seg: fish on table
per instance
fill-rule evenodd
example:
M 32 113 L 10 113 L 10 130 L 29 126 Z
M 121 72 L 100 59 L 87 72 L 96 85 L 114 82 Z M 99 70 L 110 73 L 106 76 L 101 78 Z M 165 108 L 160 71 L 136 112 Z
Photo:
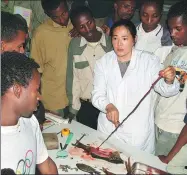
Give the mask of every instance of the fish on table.
M 121 158 L 119 153 L 118 151 L 114 151 L 107 149 L 101 149 L 101 148 L 99 149 L 89 145 L 84 145 L 84 144 L 80 142 L 76 142 L 76 144 L 72 144 L 73 146 L 83 149 L 86 153 L 91 155 L 93 158 L 102 159 L 112 163 L 119 164 L 123 164 L 124 162 Z
M 80 169 L 82 171 L 87 172 L 91 174 L 99 175 L 102 174 L 90 166 L 82 163 L 77 163 L 76 165 L 78 169 Z

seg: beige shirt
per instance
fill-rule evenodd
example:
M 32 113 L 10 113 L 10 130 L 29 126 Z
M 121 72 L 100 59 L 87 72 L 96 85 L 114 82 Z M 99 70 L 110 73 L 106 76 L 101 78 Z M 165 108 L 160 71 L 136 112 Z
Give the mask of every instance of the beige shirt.
M 155 122 L 158 127 L 164 131 L 173 133 L 178 134 L 180 133 L 182 129 L 185 124 L 183 121 L 186 113 L 186 109 L 187 89 L 187 82 L 186 80 L 185 85 L 183 91 L 174 96 L 167 98 L 161 96 L 159 97 L 159 101 L 155 112 Z M 187 46 L 182 47 L 178 47 L 174 46 L 171 52 L 167 57 L 164 63 L 165 67 L 168 67 L 169 65 L 174 66 L 176 70 L 180 71 L 184 71 L 187 72 L 187 56 L 186 58 L 187 52 Z
M 55 110 L 62 109 L 68 105 L 68 101 L 65 88 L 66 86 L 66 76 L 67 58 L 68 46 L 71 39 L 68 34 L 71 29 L 72 29 L 72 25 L 69 23 L 67 27 L 63 27 L 55 23 L 50 19 L 48 19 L 42 24 L 38 27 L 34 33 L 32 40 L 31 51 L 31 56 L 40 66 L 39 72 L 42 72 L 41 84 L 42 100 L 46 109 L 51 110 Z
M 106 43 L 104 34 L 102 34 L 102 36 L 99 42 L 95 43 L 88 43 L 82 36 L 80 46 L 81 47 L 87 44 L 87 45 L 82 54 L 80 55 L 74 55 L 73 66 L 73 76 L 74 74 L 73 83 L 72 93 L 73 95 L 72 104 L 72 108 L 76 110 L 79 110 L 81 105 L 80 100 L 80 98 L 85 99 L 91 99 L 91 93 L 93 89 L 93 76 L 94 68 L 96 60 L 100 59 L 106 52 L 103 49 L 101 45 L 106 46 Z M 83 68 L 81 67 L 79 67 L 79 63 L 86 61 L 89 63 L 89 64 Z

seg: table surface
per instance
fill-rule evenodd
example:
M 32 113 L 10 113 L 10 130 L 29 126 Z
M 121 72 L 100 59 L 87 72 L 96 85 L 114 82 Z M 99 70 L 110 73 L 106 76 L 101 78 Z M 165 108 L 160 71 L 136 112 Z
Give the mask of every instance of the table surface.
M 89 144 L 97 146 L 99 146 L 102 142 L 107 136 L 100 132 L 81 124 L 76 121 L 73 120 L 71 124 L 58 124 L 50 126 L 50 125 L 44 127 L 43 133 L 59 133 L 62 129 L 67 128 L 69 128 L 72 133 L 74 134 L 73 138 L 71 142 L 66 149 L 68 153 L 68 157 L 64 158 L 65 159 L 60 158 L 56 158 L 56 153 L 60 150 L 60 146 L 59 145 L 59 149 L 53 150 L 48 150 L 48 154 L 53 160 L 56 164 L 58 169 L 59 174 L 80 174 L 84 173 L 80 170 L 72 169 L 76 167 L 76 163 L 83 163 L 91 166 L 103 174 L 102 170 L 101 172 L 102 167 L 106 168 L 111 172 L 115 173 L 116 174 L 123 174 L 127 173 L 126 169 L 125 164 L 116 164 L 110 163 L 106 161 L 97 159 L 92 160 L 83 158 L 79 155 L 74 156 L 69 153 L 69 150 L 73 148 L 72 143 L 76 143 L 76 139 L 77 141 L 85 132 L 86 136 L 80 141 L 85 144 Z M 131 163 L 136 162 L 140 162 L 146 164 L 164 171 L 166 171 L 166 164 L 164 164 L 155 156 L 151 154 L 141 151 L 136 148 L 120 142 L 120 141 L 113 137 L 111 137 L 107 142 L 103 144 L 102 148 L 108 148 L 116 150 L 120 152 L 120 156 L 125 162 L 130 156 L 131 160 Z M 65 143 L 65 138 L 61 137 L 61 134 L 57 134 L 58 138 L 59 144 L 62 143 L 63 147 Z M 71 167 L 71 169 L 68 169 L 68 172 L 63 171 L 59 168 L 60 166 L 61 165 L 67 165 Z M 84 174 L 86 174 L 85 171 Z

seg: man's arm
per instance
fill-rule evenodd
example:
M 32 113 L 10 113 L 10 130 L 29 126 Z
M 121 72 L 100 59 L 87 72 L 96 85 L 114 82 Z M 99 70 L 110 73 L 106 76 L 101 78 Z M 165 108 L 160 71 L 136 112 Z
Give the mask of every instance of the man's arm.
M 187 145 L 187 123 L 183 128 L 174 146 L 171 150 L 167 156 L 162 156 L 164 155 L 158 156 L 161 161 L 165 163 L 169 163 L 173 158 L 181 149 L 186 143 Z
M 50 175 L 54 174 L 58 174 L 58 171 L 56 165 L 53 160 L 49 157 L 42 163 L 41 164 L 37 164 L 37 166 L 41 174 L 52 174 Z
M 73 70 L 73 41 L 72 39 L 69 45 L 68 52 L 67 68 L 66 73 L 66 91 L 69 102 L 69 109 L 70 113 L 75 114 L 78 112 L 72 108 L 73 100 L 73 81 L 74 77 Z

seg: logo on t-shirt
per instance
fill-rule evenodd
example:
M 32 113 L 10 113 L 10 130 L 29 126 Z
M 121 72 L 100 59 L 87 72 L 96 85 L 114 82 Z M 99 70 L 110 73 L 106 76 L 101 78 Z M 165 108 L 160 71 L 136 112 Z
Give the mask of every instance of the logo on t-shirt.
M 26 153 L 24 158 L 18 161 L 16 170 L 16 174 L 26 174 L 24 175 L 30 174 L 30 170 L 33 163 L 33 152 L 32 150 L 28 150 Z

